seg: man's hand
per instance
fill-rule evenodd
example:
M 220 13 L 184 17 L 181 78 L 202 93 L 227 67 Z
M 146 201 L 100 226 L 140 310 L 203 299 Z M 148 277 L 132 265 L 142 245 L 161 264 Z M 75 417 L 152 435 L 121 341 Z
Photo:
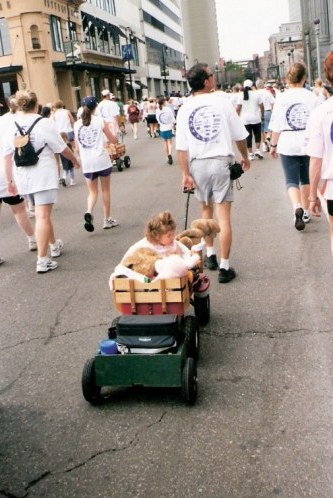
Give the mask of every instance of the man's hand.
M 243 157 L 240 162 L 241 162 L 242 168 L 244 172 L 250 169 L 250 161 L 248 157 Z
M 182 183 L 184 191 L 185 190 L 191 190 L 194 188 L 196 188 L 196 185 L 193 178 L 190 174 L 185 174 L 187 175 L 183 175 Z

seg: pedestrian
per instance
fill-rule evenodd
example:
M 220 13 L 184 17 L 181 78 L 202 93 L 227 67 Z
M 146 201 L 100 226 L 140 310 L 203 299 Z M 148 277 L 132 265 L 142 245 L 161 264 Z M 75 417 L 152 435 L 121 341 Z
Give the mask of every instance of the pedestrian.
M 306 153 L 310 156 L 310 180 L 309 205 L 310 215 L 319 217 L 321 212 L 321 206 L 318 191 L 319 182 L 323 180 L 325 187 L 323 194 L 327 204 L 328 217 L 330 229 L 331 251 L 333 257 L 333 160 L 332 127 L 333 99 L 328 99 L 311 112 L 307 125 L 306 133 L 307 139 Z M 323 63 L 324 70 L 326 78 L 330 84 L 333 84 L 333 51 L 330 51 L 326 56 Z
M 276 99 L 272 113 L 270 128 L 272 132 L 271 143 L 271 156 L 276 159 L 280 155 L 288 195 L 293 208 L 295 228 L 299 231 L 304 230 L 305 224 L 310 221 L 309 210 L 309 157 L 305 151 L 305 130 L 310 113 L 318 104 L 318 99 L 315 94 L 304 88 L 306 77 L 306 67 L 301 63 L 297 62 L 292 64 L 286 76 L 286 80 L 288 84 L 288 89 L 280 94 Z
M 158 100 L 158 108 L 156 113 L 156 117 L 159 124 L 160 132 L 160 136 L 164 142 L 164 150 L 167 157 L 167 161 L 169 165 L 173 164 L 172 151 L 172 145 L 173 129 L 175 121 L 174 111 L 168 106 L 165 97 L 160 97 Z
M 118 118 L 120 114 L 120 108 L 114 99 L 114 95 L 110 91 L 109 89 L 105 89 L 101 91 L 102 97 L 102 101 L 98 103 L 96 111 L 96 115 L 101 117 L 109 124 L 111 133 L 116 136 L 119 131 Z
M 72 114 L 65 106 L 62 100 L 59 100 L 54 103 L 52 107 L 53 111 L 50 115 L 51 119 L 55 122 L 59 135 L 63 132 L 67 134 L 70 143 L 74 148 L 74 133 L 73 128 L 75 120 Z M 65 187 L 66 185 L 65 181 L 62 176 L 61 167 L 61 162 L 59 156 L 56 156 L 57 168 L 58 168 L 59 182 L 61 184 Z
M 263 156 L 260 150 L 261 136 L 261 125 L 264 115 L 264 108 L 261 94 L 257 92 L 255 86 L 251 80 L 248 79 L 243 82 L 243 92 L 241 92 L 238 98 L 236 110 L 240 117 L 248 132 L 247 143 L 249 154 L 249 159 L 253 160 L 256 158 L 263 159 Z M 252 146 L 254 136 L 256 148 L 254 153 Z
M 312 90 L 318 98 L 318 99 L 320 103 L 325 102 L 330 95 L 329 94 L 329 93 L 323 84 L 323 81 L 319 78 L 318 78 L 314 81 L 314 85 L 312 89 Z
M 182 182 L 184 190 L 195 188 L 195 195 L 201 203 L 202 218 L 209 219 L 213 218 L 215 206 L 217 220 L 221 230 L 219 238 L 220 248 L 220 263 L 218 264 L 212 238 L 205 238 L 207 248 L 205 262 L 207 268 L 213 270 L 219 268 L 218 282 L 227 283 L 236 277 L 235 270 L 230 267 L 229 259 L 232 239 L 231 215 L 231 203 L 233 199 L 233 183 L 230 178 L 229 166 L 235 157 L 233 146 L 234 140 L 241 156 L 240 162 L 244 171 L 248 170 L 250 166 L 246 142 L 248 133 L 228 98 L 222 92 L 214 92 L 215 86 L 215 80 L 214 73 L 207 64 L 200 63 L 193 66 L 187 73 L 188 82 L 192 90 L 192 96 L 185 101 L 178 111 L 177 120 L 176 146 L 179 164 L 182 172 Z
M 84 215 L 84 228 L 89 232 L 94 232 L 94 226 L 93 222 L 94 218 L 93 213 L 98 197 L 98 181 L 99 179 L 102 192 L 104 221 L 103 222 L 103 229 L 109 229 L 118 225 L 117 221 L 111 217 L 110 213 L 111 205 L 111 194 L 110 192 L 112 164 L 104 145 L 104 134 L 111 143 L 115 144 L 119 143 L 117 137 L 111 132 L 109 123 L 100 116 L 95 115 L 97 104 L 96 98 L 92 96 L 87 96 L 82 101 L 83 110 L 80 119 L 75 122 L 74 129 L 75 137 L 80 156 L 82 166 L 82 170 L 85 178 L 88 191 L 87 210 Z
M 275 99 L 270 91 L 265 87 L 265 83 L 261 78 L 256 81 L 257 92 L 261 95 L 263 107 L 264 109 L 264 113 L 261 130 L 262 136 L 261 135 L 262 149 L 263 152 L 269 152 L 270 148 L 270 134 L 269 125 L 271 117 L 272 111 L 275 101 Z
M 135 140 L 139 137 L 137 135 L 138 133 L 138 125 L 140 118 L 141 113 L 139 108 L 138 106 L 133 99 L 131 99 L 128 104 L 127 110 L 128 118 L 129 121 L 131 125 L 133 133 L 133 136 Z
M 61 154 L 60 157 L 62 165 L 63 173 L 64 186 L 68 186 L 66 181 L 69 177 L 69 185 L 71 186 L 75 186 L 76 184 L 74 174 L 74 167 L 72 161 L 64 156 L 65 155 Z M 61 136 L 63 140 L 69 149 L 72 150 L 72 146 L 70 142 L 66 133 L 62 132 Z
M 37 245 L 37 260 L 36 269 L 37 273 L 45 273 L 58 267 L 57 263 L 48 257 L 49 245 L 51 258 L 60 256 L 63 243 L 60 239 L 55 238 L 53 225 L 51 217 L 53 205 L 57 202 L 58 190 L 58 177 L 54 153 L 61 153 L 74 162 L 74 167 L 79 167 L 79 163 L 73 153 L 64 143 L 54 123 L 49 118 L 42 118 L 37 114 L 38 106 L 38 100 L 36 94 L 31 91 L 19 91 L 14 95 L 19 112 L 15 116 L 15 122 L 11 123 L 5 137 L 4 154 L 5 175 L 7 183 L 7 189 L 8 195 L 24 195 L 33 194 L 35 209 L 35 234 Z M 38 162 L 34 165 L 17 167 L 13 162 L 15 147 L 14 143 L 18 130 L 16 123 L 26 132 L 34 123 L 34 127 L 30 133 L 30 139 L 35 151 L 39 153 Z
M 151 137 L 151 138 L 155 138 L 157 135 L 158 122 L 156 114 L 158 106 L 156 103 L 156 100 L 152 97 L 150 97 L 146 106 L 146 121 L 148 128 L 148 132 Z

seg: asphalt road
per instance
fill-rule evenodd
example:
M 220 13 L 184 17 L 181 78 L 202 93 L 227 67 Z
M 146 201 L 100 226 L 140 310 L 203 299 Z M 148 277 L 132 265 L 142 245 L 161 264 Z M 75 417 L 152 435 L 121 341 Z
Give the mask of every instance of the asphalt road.
M 181 191 L 179 167 L 166 165 L 160 139 L 149 139 L 142 124 L 137 142 L 127 135 L 126 144 L 133 163 L 130 169 L 112 173 L 113 215 L 121 225 L 111 230 L 102 230 L 101 204 L 96 208 L 96 231 L 90 235 L 83 228 L 86 192 L 81 173 L 77 173 L 78 186 L 60 190 L 60 201 L 53 214 L 58 238 L 64 239 L 65 247 L 57 270 L 44 275 L 35 274 L 35 255 L 28 252 L 25 238 L 19 231 L 7 207 L 1 211 L 0 253 L 7 261 L 0 269 L 0 496 L 20 498 L 95 498 L 99 497 L 136 498 L 198 498 L 328 498 L 333 496 L 332 379 L 333 351 L 332 260 L 326 219 L 313 220 L 302 233 L 295 230 L 279 163 L 268 158 L 253 162 L 251 169 L 241 180 L 243 188 L 235 193 L 233 212 L 234 239 L 231 261 L 239 276 L 228 285 L 217 284 L 217 272 L 210 272 L 211 323 L 201 330 L 201 356 L 198 366 L 198 398 L 195 407 L 186 406 L 177 392 L 170 389 L 117 389 L 108 403 L 94 407 L 85 402 L 81 392 L 81 373 L 86 359 L 93 356 L 111 321 L 118 313 L 112 308 L 108 282 L 110 274 L 128 246 L 139 238 L 150 215 L 164 209 L 172 210 L 181 231 L 184 222 L 185 198 Z M 189 220 L 199 217 L 198 205 L 192 197 Z

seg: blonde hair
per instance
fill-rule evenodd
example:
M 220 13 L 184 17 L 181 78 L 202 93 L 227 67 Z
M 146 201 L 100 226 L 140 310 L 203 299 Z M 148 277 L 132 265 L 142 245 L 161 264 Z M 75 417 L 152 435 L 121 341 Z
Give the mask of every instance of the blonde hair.
M 171 231 L 176 231 L 176 223 L 174 219 L 169 211 L 165 211 L 153 216 L 149 221 L 146 228 L 145 233 L 147 240 L 151 243 L 158 243 L 161 236 Z
M 18 110 L 25 112 L 29 112 L 33 111 L 36 107 L 38 102 L 37 96 L 35 92 L 29 90 L 27 91 L 17 91 L 15 95 L 15 99 L 17 106 Z
M 286 78 L 289 84 L 295 84 L 300 83 L 306 74 L 306 68 L 304 64 L 300 63 L 296 63 L 292 64 L 288 72 Z

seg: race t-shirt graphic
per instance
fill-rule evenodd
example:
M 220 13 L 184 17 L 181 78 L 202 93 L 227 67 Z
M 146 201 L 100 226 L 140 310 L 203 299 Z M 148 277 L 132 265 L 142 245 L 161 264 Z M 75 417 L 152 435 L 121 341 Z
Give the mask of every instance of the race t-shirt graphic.
M 170 112 L 164 111 L 162 111 L 159 115 L 159 119 L 160 123 L 165 125 L 172 124 L 173 122 L 173 118 Z
M 211 106 L 201 106 L 203 107 L 196 108 L 191 114 L 189 118 L 189 128 L 191 133 L 195 138 L 199 140 L 207 143 L 212 142 L 216 139 L 220 132 L 222 127 L 221 118 L 220 114 Z
M 82 147 L 88 149 L 94 147 L 96 143 L 98 134 L 98 130 L 89 126 L 84 126 L 82 125 L 78 130 L 78 140 Z
M 297 103 L 290 106 L 287 110 L 286 114 L 286 118 L 288 125 L 292 131 L 297 131 L 306 129 L 306 124 L 310 113 L 308 108 L 302 103 Z

